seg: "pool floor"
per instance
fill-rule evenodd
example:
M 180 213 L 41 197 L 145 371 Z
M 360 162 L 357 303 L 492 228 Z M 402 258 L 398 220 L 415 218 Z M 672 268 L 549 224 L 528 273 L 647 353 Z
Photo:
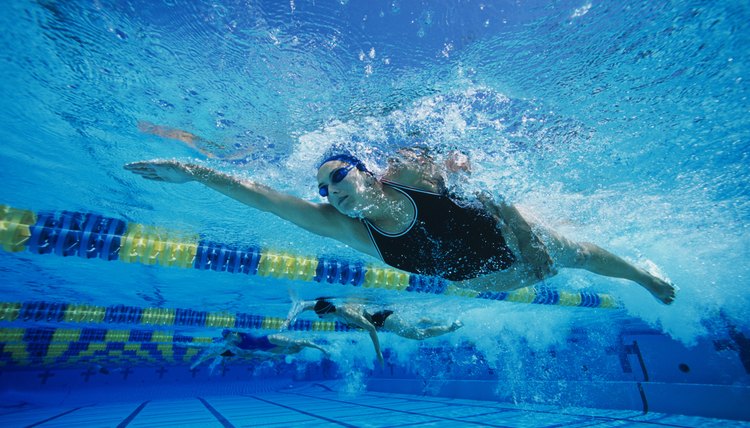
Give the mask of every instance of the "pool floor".
M 70 405 L 61 407 L 28 405 L 15 408 L 5 408 L 0 415 L 0 425 L 7 427 L 59 427 L 82 426 L 111 427 L 244 427 L 252 426 L 269 427 L 299 426 L 364 427 L 440 426 L 462 427 L 467 426 L 510 427 L 615 427 L 626 426 L 715 427 L 750 426 L 748 422 L 734 421 L 665 414 L 583 408 L 557 408 L 552 406 L 532 405 L 517 406 L 498 402 L 370 392 L 347 394 L 335 391 L 323 384 L 312 384 L 295 388 L 255 394 L 150 400 L 139 402 Z

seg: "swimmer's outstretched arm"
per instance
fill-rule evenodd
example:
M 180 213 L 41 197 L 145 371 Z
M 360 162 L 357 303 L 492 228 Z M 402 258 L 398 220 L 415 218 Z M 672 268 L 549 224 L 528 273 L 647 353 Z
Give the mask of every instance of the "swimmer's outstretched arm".
M 125 165 L 125 169 L 151 180 L 175 183 L 183 183 L 195 181 L 226 195 L 244 204 L 259 210 L 271 213 L 310 232 L 335 239 L 362 252 L 372 251 L 370 242 L 363 237 L 366 232 L 359 220 L 345 216 L 328 203 L 313 203 L 255 182 L 238 178 L 202 165 L 184 163 L 173 160 L 153 160 L 136 162 Z
M 352 305 L 342 305 L 337 307 L 336 314 L 345 322 L 350 325 L 364 329 L 368 332 L 373 343 L 378 360 L 381 366 L 384 364 L 384 359 L 382 354 L 377 331 L 374 325 L 366 319 L 359 308 L 359 307 Z

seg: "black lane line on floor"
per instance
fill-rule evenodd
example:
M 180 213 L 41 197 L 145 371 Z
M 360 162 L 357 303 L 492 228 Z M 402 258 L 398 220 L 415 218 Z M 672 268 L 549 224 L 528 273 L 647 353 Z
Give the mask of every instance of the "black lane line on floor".
M 407 401 L 443 404 L 449 406 L 462 406 L 483 407 L 491 409 L 502 409 L 502 411 L 513 411 L 525 413 L 536 413 L 557 415 L 572 416 L 581 418 L 597 420 L 603 422 L 611 422 L 616 421 L 631 422 L 659 426 L 664 426 L 682 428 L 689 427 L 689 426 L 660 422 L 658 421 L 669 415 L 659 417 L 648 420 L 633 419 L 632 417 L 594 416 L 580 414 L 531 409 L 511 408 L 499 408 L 492 405 L 474 404 L 466 404 L 454 403 L 431 400 L 406 398 L 398 396 L 381 395 L 370 393 L 364 395 L 378 398 L 401 399 Z M 640 412 L 633 410 L 634 417 L 639 417 L 648 412 Z M 647 409 L 648 404 L 644 395 L 641 396 Z M 638 387 L 642 389 L 640 382 Z
M 210 405 L 207 401 L 200 397 L 196 398 L 201 401 L 201 402 L 213 415 L 222 425 L 225 428 L 235 428 L 234 425 L 229 422 L 223 415 Z
M 263 399 L 256 396 L 248 395 L 244 395 L 246 396 L 268 404 L 270 404 L 290 410 L 312 417 L 332 423 L 334 423 L 345 427 L 352 428 L 357 428 L 356 426 L 322 416 L 314 414 L 298 409 L 278 403 Z
M 398 428 L 423 425 L 439 423 L 437 422 L 441 422 L 441 421 L 437 419 L 432 419 L 434 420 L 430 420 L 421 422 L 405 423 L 406 424 L 391 425 L 380 427 L 383 428 Z M 435 425 L 430 425 L 433 426 Z
M 322 388 L 330 392 L 333 392 L 333 389 L 325 385 L 318 383 L 316 383 L 312 385 L 315 386 L 317 386 Z
M 641 382 L 637 382 L 637 386 L 643 406 L 643 414 L 648 414 L 649 410 L 648 400 L 647 398 Z
M 29 428 L 34 427 L 55 419 L 66 415 L 88 406 L 81 406 L 56 415 L 35 423 L 26 426 L 25 428 Z
M 119 424 L 118 423 L 117 428 L 124 428 L 128 426 L 150 401 L 146 401 L 141 404 L 127 417 Z
M 521 411 L 517 408 L 499 407 L 498 405 L 486 404 L 477 404 L 473 403 L 469 404 L 463 403 L 458 403 L 442 400 L 434 400 L 418 399 L 408 398 L 400 396 L 380 395 L 373 393 L 367 393 L 363 395 L 379 398 L 398 399 L 403 400 L 409 402 L 418 402 L 431 403 L 449 406 L 465 407 L 466 406 L 479 407 L 491 409 L 494 409 L 498 411 Z
M 498 425 L 461 419 L 428 414 L 409 411 L 369 405 L 334 399 L 324 398 L 299 393 L 283 392 L 278 393 L 293 394 L 310 398 L 353 405 L 356 406 L 369 408 L 393 412 L 409 414 L 429 418 L 438 419 L 442 421 L 452 421 L 485 426 L 489 426 L 501 428 L 511 428 L 513 427 L 502 425 Z M 496 413 L 502 413 L 502 410 L 501 410 Z M 465 417 L 472 417 L 471 414 Z

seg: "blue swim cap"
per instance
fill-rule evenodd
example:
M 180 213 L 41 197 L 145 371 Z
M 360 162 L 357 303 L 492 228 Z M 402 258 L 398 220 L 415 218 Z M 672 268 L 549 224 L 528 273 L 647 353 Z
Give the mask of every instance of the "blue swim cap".
M 347 163 L 352 165 L 361 171 L 368 171 L 364 163 L 360 159 L 355 156 L 349 154 L 343 153 L 339 153 L 327 157 L 318 164 L 318 169 L 324 164 L 331 161 L 339 161 Z
M 323 153 L 323 160 L 318 163 L 318 169 L 324 164 L 331 161 L 338 161 L 347 163 L 355 167 L 361 171 L 369 172 L 363 161 L 356 156 L 351 150 L 350 148 L 345 145 L 339 144 L 334 144 Z

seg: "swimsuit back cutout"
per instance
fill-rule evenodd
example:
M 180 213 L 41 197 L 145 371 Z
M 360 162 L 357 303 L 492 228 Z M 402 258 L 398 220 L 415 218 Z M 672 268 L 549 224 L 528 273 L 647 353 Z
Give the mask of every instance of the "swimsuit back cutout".
M 441 277 L 453 281 L 459 281 L 506 269 L 514 263 L 515 257 L 507 245 L 494 217 L 481 207 L 469 206 L 460 206 L 447 195 L 424 191 L 384 180 L 383 183 L 401 192 L 411 200 L 415 208 L 415 217 L 413 223 L 403 232 L 392 234 L 383 231 L 367 220 L 363 221 L 375 246 L 384 262 L 394 267 L 416 274 Z
M 391 310 L 383 310 L 375 313 L 371 315 L 364 311 L 364 317 L 377 328 L 382 328 L 386 319 L 394 312 Z
M 255 336 L 251 334 L 245 333 L 240 332 L 241 342 L 236 345 L 239 349 L 248 350 L 263 351 L 267 351 L 277 346 L 270 342 L 267 335 L 259 336 Z

